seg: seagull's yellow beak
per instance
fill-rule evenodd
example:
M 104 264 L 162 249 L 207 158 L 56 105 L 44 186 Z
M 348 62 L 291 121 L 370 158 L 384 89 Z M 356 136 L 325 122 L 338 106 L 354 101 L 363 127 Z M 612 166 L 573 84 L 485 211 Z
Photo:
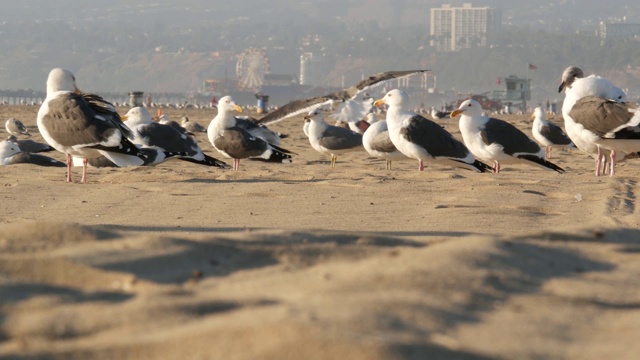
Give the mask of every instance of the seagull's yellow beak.
M 81 90 L 74 84 L 74 93 L 78 94 L 82 94 Z
M 242 112 L 242 108 L 238 105 L 234 105 L 233 108 L 233 109 L 238 112 Z
M 123 121 L 123 122 L 127 120 L 128 118 L 128 116 L 127 115 L 123 115 L 121 116 L 120 117 L 121 121 Z
M 530 118 L 533 119 L 535 119 L 535 113 L 533 113 Z
M 464 112 L 464 110 L 457 109 L 459 110 L 455 110 L 451 112 L 450 116 L 451 118 L 455 117 Z
M 384 98 L 383 100 L 382 98 L 377 100 L 372 104 L 376 107 L 378 107 L 384 104 L 385 103 Z

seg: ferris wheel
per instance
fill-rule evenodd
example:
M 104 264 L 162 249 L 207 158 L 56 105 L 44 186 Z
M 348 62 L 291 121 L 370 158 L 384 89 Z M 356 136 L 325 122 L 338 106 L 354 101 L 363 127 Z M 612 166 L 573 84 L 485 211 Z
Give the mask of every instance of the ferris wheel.
M 264 75 L 270 73 L 270 67 L 269 60 L 264 49 L 252 47 L 244 50 L 238 57 L 236 65 L 236 73 L 238 81 L 238 87 L 244 89 L 257 89 L 264 84 Z

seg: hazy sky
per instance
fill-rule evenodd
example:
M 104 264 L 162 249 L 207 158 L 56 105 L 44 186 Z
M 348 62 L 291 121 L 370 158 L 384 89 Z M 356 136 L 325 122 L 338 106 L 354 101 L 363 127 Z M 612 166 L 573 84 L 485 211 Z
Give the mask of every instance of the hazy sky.
M 429 8 L 439 6 L 444 3 L 460 5 L 464 2 L 472 2 L 474 6 L 489 6 L 503 8 L 504 22 L 518 24 L 530 24 L 542 26 L 558 19 L 563 19 L 577 27 L 582 23 L 596 23 L 603 20 L 626 17 L 628 22 L 640 22 L 640 2 L 636 0 L 567 0 L 545 1 L 515 0 L 455 1 L 411 0 L 251 0 L 222 1 L 218 0 L 159 0 L 152 3 L 141 0 L 82 1 L 72 0 L 25 0 L 21 1 L 2 1 L 0 8 L 0 22 L 28 21 L 54 19 L 77 22 L 109 22 L 116 24 L 121 21 L 146 25 L 161 21 L 179 27 L 210 21 L 221 22 L 240 17 L 252 18 L 258 21 L 283 21 L 288 18 L 310 17 L 319 20 L 339 19 L 350 22 L 374 20 L 384 25 L 413 24 L 428 21 Z

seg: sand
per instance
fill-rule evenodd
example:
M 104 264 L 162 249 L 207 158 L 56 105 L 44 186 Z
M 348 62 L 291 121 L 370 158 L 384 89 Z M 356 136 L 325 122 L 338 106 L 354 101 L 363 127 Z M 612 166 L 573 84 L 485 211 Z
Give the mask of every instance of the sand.
M 620 164 L 616 177 L 593 177 L 593 160 L 576 150 L 555 150 L 553 161 L 567 170 L 565 175 L 526 166 L 506 166 L 498 176 L 430 165 L 420 174 L 414 161 L 394 162 L 392 170 L 385 170 L 385 164 L 362 151 L 339 156 L 336 168 L 330 170 L 328 158 L 312 150 L 302 131 L 301 116 L 272 125 L 273 129 L 290 134 L 281 145 L 298 153 L 291 165 L 242 161 L 240 171 L 223 171 L 174 160 L 153 168 L 89 169 L 87 185 L 65 183 L 65 169 L 19 165 L 0 167 L 0 358 L 18 359 L 604 359 L 635 359 L 640 352 L 640 234 L 636 195 L 639 159 Z M 35 122 L 37 106 L 1 106 L 0 119 L 16 117 L 41 141 Z M 215 113 L 206 109 L 164 110 L 174 120 L 183 115 L 206 126 Z M 530 135 L 529 116 L 503 116 Z M 222 159 L 201 133 L 196 136 L 205 152 Z M 440 122 L 456 136 L 460 137 L 455 119 Z M 79 179 L 81 168 L 74 168 L 74 176 Z M 61 153 L 48 153 L 63 161 Z

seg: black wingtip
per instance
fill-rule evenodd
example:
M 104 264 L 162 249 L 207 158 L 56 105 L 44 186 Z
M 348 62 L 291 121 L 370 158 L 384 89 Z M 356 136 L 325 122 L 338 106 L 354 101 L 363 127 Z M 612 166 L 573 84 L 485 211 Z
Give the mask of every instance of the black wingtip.
M 275 150 L 284 154 L 297 155 L 299 155 L 298 154 L 287 149 L 282 148 L 272 144 L 269 145 Z
M 271 155 L 267 161 L 271 162 L 290 163 L 292 158 L 291 153 L 291 152 L 286 153 L 274 148 L 274 149 Z
M 473 170 L 467 166 L 471 166 L 473 167 L 478 171 L 482 173 L 490 171 L 493 171 L 493 168 L 486 164 L 477 160 L 476 160 L 472 163 L 468 163 L 464 161 L 455 159 L 451 159 L 464 165 L 460 166 L 462 168 L 470 171 L 474 171 Z
M 274 147 L 271 154 L 269 158 L 265 159 L 260 157 L 253 157 L 248 159 L 250 160 L 264 162 L 288 163 L 293 163 L 291 153 L 285 153 L 279 150 Z
M 488 172 L 492 172 L 493 170 L 494 169 L 490 166 L 478 160 L 475 160 L 473 164 L 481 173 Z
M 225 163 L 208 155 L 204 154 L 204 160 L 196 160 L 192 158 L 188 157 L 183 157 L 179 159 L 182 160 L 193 163 L 208 166 L 217 167 L 222 169 L 226 169 L 231 167 Z
M 545 167 L 549 169 L 557 172 L 561 174 L 565 172 L 565 170 L 559 166 L 542 158 L 532 155 L 519 155 L 518 158 L 524 159 L 536 163 Z

